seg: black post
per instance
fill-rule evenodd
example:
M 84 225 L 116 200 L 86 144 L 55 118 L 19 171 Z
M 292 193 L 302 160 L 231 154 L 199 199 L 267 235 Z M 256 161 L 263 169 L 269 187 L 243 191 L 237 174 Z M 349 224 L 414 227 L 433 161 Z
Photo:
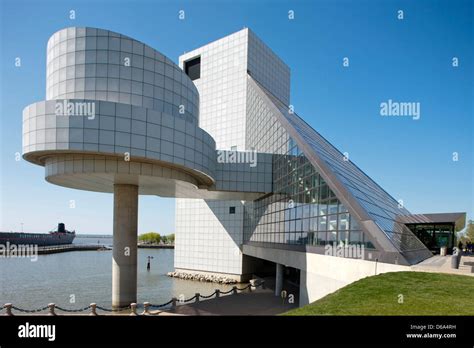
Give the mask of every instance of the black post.
M 147 256 L 147 271 L 150 271 L 151 266 L 151 262 L 149 261 L 154 257 L 150 256 Z

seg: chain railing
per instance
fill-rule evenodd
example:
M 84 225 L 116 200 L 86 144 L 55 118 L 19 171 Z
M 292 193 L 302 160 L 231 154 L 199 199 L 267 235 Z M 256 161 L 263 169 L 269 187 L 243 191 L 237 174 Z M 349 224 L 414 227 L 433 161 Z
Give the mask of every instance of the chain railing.
M 11 306 L 11 309 L 13 309 L 23 313 L 35 313 L 43 311 L 48 309 L 50 307 L 46 306 L 41 308 L 33 309 L 30 310 L 26 309 L 19 308 L 15 306 Z M 8 308 L 7 303 L 5 306 L 7 309 L 8 311 Z
M 10 303 L 5 303 L 0 309 L 0 313 L 4 310 L 6 311 L 5 316 L 13 316 L 13 310 L 23 313 L 30 314 L 42 312 L 49 309 L 48 315 L 57 315 L 56 310 L 68 313 L 79 313 L 91 309 L 90 315 L 98 315 L 97 310 L 111 313 L 114 312 L 122 312 L 130 309 L 130 315 L 137 315 L 137 303 L 132 303 L 128 306 L 108 308 L 92 303 L 90 305 L 76 309 L 65 308 L 51 303 L 44 307 L 33 309 L 25 309 L 14 306 Z M 221 291 L 220 289 L 216 289 L 212 294 L 204 295 L 197 293 L 193 296 L 187 299 L 178 299 L 174 297 L 168 302 L 161 304 L 150 304 L 148 301 L 143 304 L 144 310 L 141 314 L 142 315 L 158 314 L 162 312 L 158 310 L 156 314 L 149 311 L 151 308 L 160 309 L 171 305 L 171 308 L 175 308 L 178 303 L 183 304 L 192 302 L 199 303 L 201 298 L 204 299 L 209 299 L 213 297 L 218 298 L 222 295 L 226 295 L 232 293 L 235 295 L 242 291 L 248 290 L 253 291 L 260 287 L 265 290 L 264 280 L 260 280 L 258 284 L 254 283 L 241 288 L 235 286 L 231 289 L 227 291 Z
M 216 295 L 216 290 L 215 292 L 211 294 L 206 296 L 207 295 L 200 295 L 201 298 L 206 299 L 212 298 L 212 297 Z
M 225 294 L 229 294 L 233 292 L 234 292 L 234 288 L 231 289 L 227 291 L 220 291 L 220 294 L 227 295 Z
M 103 311 L 108 312 L 119 312 L 124 311 L 131 308 L 131 305 L 120 307 L 115 307 L 110 309 L 100 306 L 96 305 L 96 308 Z
M 59 306 L 58 307 L 56 304 L 55 309 L 57 309 L 64 312 L 74 313 L 81 312 L 85 311 L 91 307 L 91 305 L 89 305 L 85 307 L 77 309 L 71 309 L 63 308 Z
M 157 305 L 155 304 L 150 304 L 150 307 L 153 308 L 162 308 L 167 306 L 173 303 L 174 301 L 172 298 L 171 300 L 165 303 Z
M 188 299 L 183 299 L 185 300 L 180 301 L 180 303 L 187 303 L 192 301 L 198 298 L 200 298 L 196 295 Z

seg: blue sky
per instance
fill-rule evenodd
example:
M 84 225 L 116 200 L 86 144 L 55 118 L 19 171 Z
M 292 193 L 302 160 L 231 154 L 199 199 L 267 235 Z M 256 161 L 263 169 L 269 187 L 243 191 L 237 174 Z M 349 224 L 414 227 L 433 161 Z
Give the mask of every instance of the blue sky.
M 23 222 L 25 232 L 46 232 L 61 220 L 80 233 L 108 234 L 112 232 L 112 195 L 74 190 L 49 184 L 45 181 L 43 168 L 23 161 L 15 161 L 15 152 L 21 152 L 21 111 L 27 105 L 45 98 L 45 54 L 48 37 L 60 28 L 71 26 L 92 26 L 116 31 L 147 43 L 176 62 L 180 54 L 246 27 L 250 28 L 291 67 L 291 100 L 298 114 L 343 152 L 396 199 L 401 199 L 412 213 L 466 211 L 470 219 L 474 217 L 473 138 L 473 1 L 444 1 L 218 1 L 41 1 L 2 0 L 1 5 L 1 183 L 0 230 L 20 230 Z M 151 196 L 140 197 L 139 232 L 156 231 L 166 234 L 174 232 L 174 200 Z M 380 103 L 390 100 L 405 102 L 420 102 L 422 116 L 416 121 L 406 117 L 380 117 Z M 178 10 L 185 10 L 186 20 L 178 20 Z M 76 20 L 69 20 L 69 10 L 76 10 Z M 22 67 L 14 67 L 15 57 L 21 57 Z M 404 10 L 404 20 L 397 19 L 397 10 Z M 452 67 L 452 57 L 459 58 L 459 67 Z M 288 10 L 293 10 L 296 18 L 288 20 Z M 349 57 L 349 67 L 343 67 L 343 57 Z M 69 200 L 75 200 L 76 208 L 69 208 Z M 453 152 L 459 153 L 459 161 L 453 161 Z

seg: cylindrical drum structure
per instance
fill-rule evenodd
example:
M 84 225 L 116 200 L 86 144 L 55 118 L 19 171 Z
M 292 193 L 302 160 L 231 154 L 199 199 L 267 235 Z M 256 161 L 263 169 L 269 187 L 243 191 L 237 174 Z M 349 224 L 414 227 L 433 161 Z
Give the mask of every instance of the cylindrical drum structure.
M 67 187 L 114 194 L 112 303 L 114 307 L 128 306 L 137 300 L 137 238 L 138 194 L 144 194 L 174 197 L 191 195 L 199 189 L 205 189 L 215 185 L 216 157 L 215 142 L 210 135 L 199 127 L 199 94 L 191 79 L 172 61 L 147 45 L 121 34 L 94 28 L 66 28 L 55 33 L 48 41 L 47 48 L 46 100 L 29 105 L 23 110 L 23 155 L 26 160 L 45 167 L 45 177 L 48 182 Z M 59 224 L 58 231 L 65 230 L 64 224 Z

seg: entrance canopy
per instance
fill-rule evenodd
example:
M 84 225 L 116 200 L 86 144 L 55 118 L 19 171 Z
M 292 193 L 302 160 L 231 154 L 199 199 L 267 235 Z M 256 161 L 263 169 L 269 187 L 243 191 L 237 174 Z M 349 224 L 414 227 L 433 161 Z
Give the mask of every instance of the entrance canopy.
M 446 246 L 450 252 L 455 245 L 455 233 L 465 228 L 466 217 L 466 213 L 440 213 L 438 214 L 417 214 L 401 216 L 399 217 L 399 221 L 403 223 L 431 250 L 437 253 L 439 252 L 441 247 Z

